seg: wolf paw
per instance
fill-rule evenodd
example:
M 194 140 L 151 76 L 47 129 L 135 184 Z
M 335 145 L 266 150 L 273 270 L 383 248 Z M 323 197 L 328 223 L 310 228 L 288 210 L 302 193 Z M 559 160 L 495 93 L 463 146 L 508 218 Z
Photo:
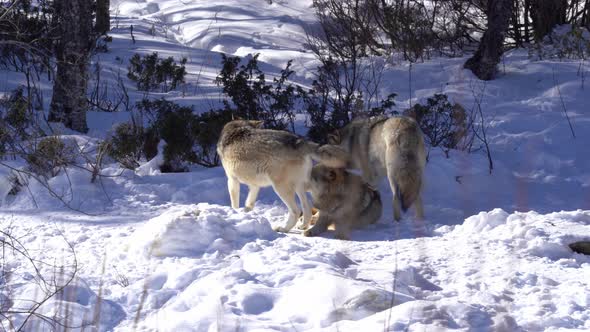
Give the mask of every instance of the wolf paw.
M 253 207 L 246 206 L 245 208 L 244 206 L 244 212 L 249 212 L 253 210 Z
M 309 226 L 302 222 L 300 222 L 296 227 L 298 228 L 296 229 L 302 230 L 306 230 Z
M 315 235 L 312 230 L 313 229 L 307 229 L 303 234 L 304 236 L 309 237 L 313 237 Z
M 290 229 L 285 228 L 287 227 L 280 226 L 277 226 L 273 227 L 273 230 L 277 232 L 285 233 L 289 232 Z
M 341 240 L 349 241 L 350 239 L 350 237 L 348 235 L 338 234 L 335 237 L 336 239 Z

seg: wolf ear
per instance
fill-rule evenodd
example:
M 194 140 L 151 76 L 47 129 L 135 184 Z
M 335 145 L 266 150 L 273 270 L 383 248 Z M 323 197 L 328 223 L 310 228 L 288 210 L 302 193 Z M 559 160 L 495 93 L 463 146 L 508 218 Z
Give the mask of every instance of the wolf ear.
M 329 134 L 328 135 L 328 143 L 331 144 L 336 145 L 340 144 L 341 139 L 340 134 L 338 130 L 336 130 Z
M 252 120 L 250 121 L 249 121 L 251 125 L 255 128 L 262 128 L 264 122 L 260 120 Z
M 339 182 L 343 180 L 344 176 L 344 168 L 332 168 L 328 169 L 328 181 L 333 182 Z
M 329 181 L 331 182 L 335 181 L 338 177 L 337 171 L 334 169 L 329 169 L 328 172 L 327 176 Z

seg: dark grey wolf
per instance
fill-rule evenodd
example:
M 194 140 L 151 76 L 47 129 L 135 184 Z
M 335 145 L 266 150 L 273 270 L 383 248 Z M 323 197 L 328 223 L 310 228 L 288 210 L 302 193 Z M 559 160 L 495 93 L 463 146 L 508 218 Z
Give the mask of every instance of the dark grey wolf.
M 382 214 L 382 204 L 379 192 L 372 188 L 358 175 L 349 172 L 342 168 L 332 168 L 318 163 L 312 170 L 308 189 L 312 195 L 314 207 L 318 208 L 317 220 L 314 226 L 304 232 L 304 236 L 315 236 L 325 231 L 333 223 L 336 233 L 336 238 L 346 240 L 350 239 L 350 230 L 372 224 L 378 221 Z

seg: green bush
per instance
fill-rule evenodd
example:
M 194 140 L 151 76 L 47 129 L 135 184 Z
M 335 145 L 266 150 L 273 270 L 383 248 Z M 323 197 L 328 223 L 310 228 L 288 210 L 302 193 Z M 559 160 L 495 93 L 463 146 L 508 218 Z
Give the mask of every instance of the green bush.
M 281 72 L 279 77 L 273 79 L 273 83 L 268 83 L 258 64 L 258 53 L 243 63 L 241 58 L 222 55 L 222 68 L 215 82 L 222 87 L 229 100 L 224 100 L 224 110 L 228 113 L 246 119 L 264 121 L 265 128 L 284 130 L 289 129 L 293 130 L 295 113 L 299 112 L 304 113 L 308 116 L 308 138 L 320 143 L 326 143 L 328 133 L 347 124 L 352 117 L 391 114 L 396 113 L 390 110 L 395 105 L 394 100 L 396 94 L 391 94 L 377 105 L 369 109 L 364 109 L 365 101 L 361 92 L 357 91 L 348 99 L 334 92 L 334 86 L 341 86 L 343 77 L 341 72 L 342 68 L 334 61 L 328 60 L 318 68 L 318 78 L 313 81 L 311 89 L 307 90 L 288 82 L 294 72 L 291 68 L 291 60 Z
M 153 123 L 151 129 L 154 130 L 158 137 L 162 139 L 167 143 L 163 151 L 164 157 L 164 163 L 161 167 L 162 172 L 171 172 L 186 171 L 189 163 L 196 163 L 198 159 L 193 148 L 196 143 L 194 129 L 196 122 L 192 108 L 179 106 L 171 102 L 161 100 L 156 102 L 156 105 L 166 104 L 165 109 L 158 112 L 159 113 L 155 123 Z
M 184 78 L 186 74 L 185 66 L 187 59 L 183 57 L 180 61 L 180 65 L 176 63 L 173 57 L 162 59 L 158 57 L 158 53 L 156 52 L 149 55 L 145 55 L 143 58 L 137 53 L 130 59 L 127 77 L 136 82 L 138 90 L 145 91 L 150 91 L 159 87 L 165 92 L 176 89 L 179 83 L 184 83 Z
M 330 95 L 334 84 L 334 78 L 338 73 L 339 70 L 335 64 L 336 63 L 328 62 L 318 68 L 318 78 L 312 82 L 312 87 L 308 91 L 298 88 L 299 96 L 301 97 L 304 111 L 309 116 L 308 131 L 307 136 L 314 141 L 323 144 L 327 143 L 327 134 L 348 124 L 353 118 L 395 114 L 396 112 L 391 110 L 395 104 L 394 100 L 396 93 L 389 94 L 385 99 L 381 100 L 379 105 L 371 108 L 368 111 L 364 109 L 365 102 L 363 98 L 362 94 L 358 93 L 350 102 L 343 102 L 342 97 Z M 350 109 L 349 105 L 355 105 L 354 109 Z
M 442 147 L 448 149 L 453 149 L 457 148 L 461 140 L 465 137 L 467 129 L 467 116 L 463 107 L 459 104 L 451 104 L 446 94 L 437 94 L 427 99 L 426 105 L 416 104 L 411 108 L 404 111 L 404 114 L 413 117 L 419 124 L 428 144 L 433 147 Z
M 24 93 L 24 88 L 21 86 L 16 89 L 6 98 L 0 100 L 0 108 L 3 109 L 3 122 L 10 127 L 14 133 L 22 139 L 27 138 L 27 130 L 31 124 L 31 120 L 28 110 L 28 101 Z M 10 128 L 6 128 L 7 132 Z
M 74 163 L 76 154 L 73 146 L 64 142 L 59 136 L 49 136 L 38 141 L 31 152 L 26 156 L 26 160 L 32 172 L 46 178 L 50 178 L 59 174 L 59 170 Z
M 258 67 L 258 54 L 254 55 L 244 64 L 240 65 L 241 57 L 228 57 L 222 53 L 222 68 L 216 79 L 216 83 L 223 87 L 223 91 L 232 101 L 224 100 L 224 110 L 244 119 L 255 120 L 262 120 L 267 128 L 283 130 L 293 126 L 294 115 L 293 107 L 298 97 L 296 87 L 287 81 L 293 73 L 290 60 L 278 78 L 273 78 L 273 83 L 267 83 L 265 75 Z
M 216 149 L 216 145 L 219 139 L 221 131 L 226 123 L 232 120 L 232 113 L 226 110 L 221 110 L 219 111 L 211 111 L 200 114 L 195 120 L 194 133 L 197 144 L 196 149 L 197 159 L 197 163 L 204 166 L 211 167 L 220 165 L 220 161 Z
M 156 156 L 159 141 L 163 140 L 167 143 L 163 151 L 164 163 L 160 166 L 161 172 L 180 172 L 187 171 L 189 165 L 196 164 L 208 167 L 220 166 L 220 161 L 216 151 L 216 145 L 223 127 L 232 117 L 231 112 L 224 110 L 212 111 L 197 115 L 193 113 L 192 108 L 179 105 L 163 99 L 153 101 L 145 99 L 137 103 L 136 108 L 147 120 L 146 127 L 137 127 L 130 123 L 121 124 L 115 128 L 115 131 L 109 141 L 109 155 L 124 167 L 134 169 L 139 165 L 139 161 L 143 156 L 148 160 Z
M 104 144 L 108 144 L 107 150 L 109 155 L 118 162 L 125 168 L 134 169 L 139 166 L 138 161 L 141 158 L 145 139 L 143 133 L 143 129 L 134 125 L 133 123 L 123 123 L 116 126 L 112 135 Z
M 194 114 L 192 108 L 180 106 L 171 102 L 163 100 L 152 101 L 151 109 L 158 114 L 155 121 L 150 127 L 150 131 L 158 139 L 162 139 L 167 142 L 164 152 L 164 163 L 160 169 L 164 172 L 186 171 L 189 164 L 197 164 L 208 167 L 214 167 L 220 164 L 215 147 L 223 127 L 232 117 L 231 112 L 226 110 L 211 111 L 198 115 Z
M 0 122 L 0 157 L 4 156 L 8 150 L 12 141 L 9 129 L 7 127 L 3 122 Z

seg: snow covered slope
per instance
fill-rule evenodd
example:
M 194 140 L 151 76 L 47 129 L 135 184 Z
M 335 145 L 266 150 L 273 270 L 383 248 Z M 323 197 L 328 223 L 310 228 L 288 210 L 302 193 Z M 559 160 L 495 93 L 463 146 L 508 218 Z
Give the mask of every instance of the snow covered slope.
M 579 73 L 590 69 L 586 62 L 529 61 L 526 51 L 516 50 L 505 55 L 499 79 L 484 84 L 461 67 L 466 58 L 436 58 L 419 64 L 388 64 L 381 93 L 396 92 L 399 110 L 442 91 L 471 110 L 475 96 L 483 95 L 481 106 L 486 118 L 495 170 L 490 175 L 484 151 L 468 154 L 452 150 L 448 157 L 438 150 L 431 150 L 426 171 L 425 202 L 427 221 L 416 223 L 411 210 L 400 223 L 392 222 L 391 194 L 385 181 L 379 186 L 384 204 L 384 215 L 378 224 L 352 233 L 352 241 L 334 240 L 331 231 L 319 238 L 305 238 L 296 230 L 287 235 L 274 233 L 270 226 L 283 221 L 287 210 L 270 188 L 263 189 L 253 212 L 231 210 L 223 169 L 194 168 L 190 173 L 174 174 L 122 172 L 116 165 L 108 165 L 101 185 L 90 183 L 88 174 L 74 169 L 51 180 L 52 186 L 65 194 L 71 206 L 88 214 L 69 210 L 36 183 L 0 209 L 0 229 L 14 236 L 38 261 L 71 263 L 70 245 L 74 248 L 78 271 L 73 285 L 38 310 L 46 316 L 67 316 L 72 326 L 91 324 L 101 331 L 406 331 L 456 330 L 473 331 L 590 330 L 590 258 L 572 252 L 566 244 L 590 237 L 590 156 L 587 144 L 590 139 L 590 95 Z M 150 1 L 116 0 L 111 1 L 113 29 L 109 53 L 98 55 L 93 61 L 102 63 L 104 81 L 116 81 L 117 72 L 126 73 L 127 60 L 136 52 L 188 57 L 188 83 L 184 90 L 155 95 L 205 111 L 219 103 L 220 93 L 213 81 L 220 66 L 220 51 L 241 55 L 260 51 L 264 71 L 276 73 L 292 58 L 299 83 L 309 84 L 315 64 L 311 55 L 305 52 L 303 26 L 314 22 L 310 1 L 220 0 L 215 1 L 165 0 Z M 1 281 L 0 303 L 14 311 L 29 308 L 42 291 L 29 262 L 14 252 L 7 254 L 5 264 L 14 274 Z M 127 120 L 128 113 L 93 113 L 89 115 L 90 135 L 69 137 L 93 145 L 116 123 Z M 11 72 L 0 86 L 3 93 L 23 81 Z M 563 112 L 562 101 L 571 119 L 576 136 L 574 140 Z M 40 272 L 49 280 L 57 273 L 47 267 Z M 143 96 L 128 84 L 132 101 Z M 29 330 L 49 328 L 37 319 Z M 11 319 L 18 324 L 25 317 L 16 313 Z M 131 39 L 129 25 L 134 25 L 135 44 Z M 57 275 L 68 277 L 70 269 Z

